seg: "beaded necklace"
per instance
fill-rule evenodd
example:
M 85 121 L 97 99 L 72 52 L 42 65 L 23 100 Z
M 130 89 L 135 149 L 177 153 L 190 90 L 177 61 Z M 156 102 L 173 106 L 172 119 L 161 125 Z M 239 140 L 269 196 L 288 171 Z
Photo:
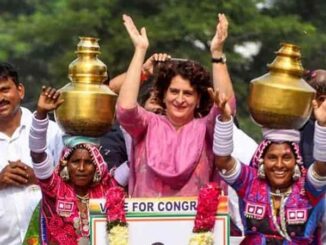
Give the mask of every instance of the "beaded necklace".
M 285 192 L 281 193 L 279 189 L 278 189 L 274 192 L 271 191 L 270 193 L 272 197 L 281 197 L 280 212 L 279 211 L 280 221 L 280 226 L 278 223 L 277 218 L 277 214 L 274 207 L 274 203 L 273 199 L 271 202 L 272 218 L 273 223 L 277 230 L 280 235 L 286 239 L 286 240 L 291 241 L 291 239 L 287 232 L 286 227 L 285 209 L 285 205 L 288 198 L 292 191 L 291 187 Z
M 73 225 L 77 234 L 81 235 L 81 236 L 78 241 L 78 245 L 88 245 L 89 243 L 89 237 L 90 233 L 89 226 L 89 194 L 84 195 L 86 196 L 81 196 L 77 194 L 76 196 L 80 202 L 81 205 L 78 205 L 79 212 L 79 216 L 74 218 L 73 222 L 74 224 Z

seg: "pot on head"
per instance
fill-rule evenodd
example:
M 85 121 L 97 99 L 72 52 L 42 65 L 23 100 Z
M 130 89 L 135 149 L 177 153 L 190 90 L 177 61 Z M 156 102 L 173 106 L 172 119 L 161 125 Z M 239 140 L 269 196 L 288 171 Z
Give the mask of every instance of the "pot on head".
M 302 79 L 304 71 L 301 62 L 301 55 L 299 47 L 295 45 L 287 43 L 283 43 L 280 48 L 276 53 L 276 57 L 272 63 L 268 65 L 269 71 L 267 74 L 254 79 L 250 82 L 248 103 L 250 113 L 255 122 L 261 126 L 270 128 L 297 129 L 301 128 L 309 118 L 312 110 L 311 102 L 315 95 L 315 90 Z
M 103 82 L 108 79 L 107 68 L 105 64 L 97 58 L 100 53 L 100 49 L 97 38 L 89 37 L 80 37 L 80 41 L 77 46 L 77 54 L 78 58 L 73 61 L 69 66 L 69 78 L 71 82 L 60 89 L 62 99 L 64 99 L 64 103 L 55 111 L 55 116 L 56 120 L 65 133 L 73 135 L 80 135 L 94 137 L 98 137 L 104 135 L 111 127 L 114 116 L 116 99 L 116 94 L 109 89 Z

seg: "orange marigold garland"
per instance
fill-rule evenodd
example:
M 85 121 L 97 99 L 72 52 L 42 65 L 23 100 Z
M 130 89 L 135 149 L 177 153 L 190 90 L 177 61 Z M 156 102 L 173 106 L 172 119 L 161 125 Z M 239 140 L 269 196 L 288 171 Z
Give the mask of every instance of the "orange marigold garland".
M 209 183 L 204 187 L 200 190 L 198 198 L 197 209 L 193 230 L 193 234 L 190 240 L 189 245 L 210 245 L 214 244 L 214 240 L 212 231 L 213 231 L 215 224 L 215 218 L 217 210 L 219 200 L 219 196 L 221 191 L 217 183 Z
M 110 245 L 128 245 L 128 229 L 126 220 L 126 216 L 124 208 L 125 198 L 125 193 L 123 189 L 119 187 L 111 187 L 108 191 L 106 198 L 106 202 L 105 206 L 107 217 L 107 230 L 108 240 Z

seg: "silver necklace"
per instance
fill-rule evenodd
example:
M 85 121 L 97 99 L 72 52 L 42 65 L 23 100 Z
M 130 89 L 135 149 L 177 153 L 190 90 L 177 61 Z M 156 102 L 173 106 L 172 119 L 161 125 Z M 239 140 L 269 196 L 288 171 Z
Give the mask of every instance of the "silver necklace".
M 286 226 L 285 209 L 285 205 L 289 195 L 291 192 L 291 187 L 289 190 L 283 193 L 280 193 L 279 189 L 274 193 L 275 192 L 271 192 L 271 195 L 281 197 L 280 214 L 280 221 L 281 225 L 280 227 L 277 221 L 277 216 L 274 210 L 273 203 L 273 201 L 271 201 L 272 219 L 273 223 L 277 230 L 280 235 L 284 238 L 289 241 L 291 241 L 291 239 L 287 232 Z
M 77 194 L 76 195 L 76 196 L 82 203 L 87 204 L 88 204 L 89 200 L 89 194 L 87 193 L 86 195 L 82 196 L 81 196 Z

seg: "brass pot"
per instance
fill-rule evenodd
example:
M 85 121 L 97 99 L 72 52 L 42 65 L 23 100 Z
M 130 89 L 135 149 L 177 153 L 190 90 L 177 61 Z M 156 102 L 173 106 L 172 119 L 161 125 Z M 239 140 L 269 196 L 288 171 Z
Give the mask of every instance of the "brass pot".
M 256 123 L 264 127 L 279 129 L 298 129 L 302 127 L 309 118 L 312 110 L 311 102 L 315 95 L 315 90 L 302 79 L 302 76 L 304 71 L 301 62 L 301 55 L 299 47 L 295 45 L 287 43 L 283 43 L 280 48 L 276 53 L 276 57 L 272 63 L 268 65 L 269 71 L 268 73 L 260 77 L 253 79 L 250 83 L 249 101 L 248 101 L 250 114 Z
M 60 89 L 62 98 L 64 99 L 64 103 L 55 111 L 55 116 L 56 120 L 65 133 L 73 135 L 81 135 L 93 137 L 98 137 L 105 134 L 111 127 L 115 110 L 116 94 L 109 89 L 108 86 L 101 84 L 108 78 L 107 73 L 107 68 L 105 64 L 97 58 L 100 53 L 100 48 L 98 43 L 98 39 L 91 37 L 80 37 L 80 41 L 77 46 L 77 52 L 78 58 L 73 61 L 69 66 L 69 75 L 70 83 Z

